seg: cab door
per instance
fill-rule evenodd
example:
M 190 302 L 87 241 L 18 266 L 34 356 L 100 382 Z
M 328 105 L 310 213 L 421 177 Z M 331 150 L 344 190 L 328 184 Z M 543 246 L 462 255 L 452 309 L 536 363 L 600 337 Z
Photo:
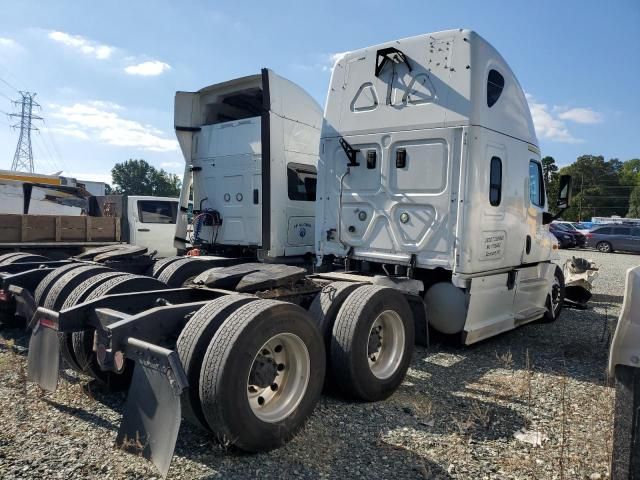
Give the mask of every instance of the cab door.
M 546 203 L 546 197 L 544 185 L 542 166 L 540 162 L 537 158 L 530 158 L 528 165 L 528 177 L 527 188 L 524 188 L 526 212 L 526 229 L 523 243 L 522 264 L 529 264 L 538 262 L 546 259 L 546 252 L 545 243 L 548 239 L 546 232 L 547 228 L 543 224 L 542 219 Z
M 178 206 L 178 200 L 146 198 L 141 199 L 129 198 L 129 205 L 130 243 L 147 248 L 149 252 L 157 251 L 158 256 L 163 257 L 175 255 L 176 251 L 174 244 Z

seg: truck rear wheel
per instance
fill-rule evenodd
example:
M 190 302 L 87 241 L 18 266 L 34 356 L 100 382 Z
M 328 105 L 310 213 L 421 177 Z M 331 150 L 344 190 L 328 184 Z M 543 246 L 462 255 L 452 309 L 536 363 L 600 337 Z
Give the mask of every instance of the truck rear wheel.
M 84 263 L 72 263 L 57 268 L 52 271 L 43 278 L 39 283 L 34 294 L 34 300 L 37 305 L 41 307 L 49 291 L 53 286 L 56 280 L 70 270 L 86 266 Z
M 50 259 L 46 257 L 39 255 L 28 253 L 21 253 L 15 253 L 7 254 L 0 256 L 0 265 L 6 265 L 16 263 L 41 262 L 39 261 L 49 261 Z
M 7 253 L 0 255 L 0 265 L 4 264 L 5 262 L 6 261 L 12 257 L 18 255 L 20 255 L 21 252 L 9 252 L 11 253 Z
M 116 390 L 126 388 L 130 382 L 133 369 L 130 360 L 126 364 L 122 373 L 102 370 L 98 363 L 96 354 L 93 350 L 94 328 L 79 332 L 74 332 L 72 341 L 74 354 L 83 372 L 92 376 L 95 380 L 111 389 Z M 165 289 L 166 285 L 156 279 L 145 276 L 133 274 L 125 274 L 108 280 L 95 288 L 83 301 L 90 301 L 111 294 L 149 290 L 158 290 Z
M 365 401 L 375 401 L 384 399 L 393 394 L 403 380 L 411 360 L 415 334 L 415 327 L 411 309 L 403 294 L 394 289 L 372 285 L 364 285 L 352 292 L 341 307 L 333 327 L 333 336 L 331 344 L 331 356 L 332 374 L 338 388 L 347 395 Z
M 87 280 L 99 273 L 103 273 L 108 270 L 104 267 L 90 265 L 72 269 L 57 278 L 53 283 L 43 302 L 42 306 L 51 310 L 60 311 L 68 296 L 72 293 L 74 289 Z M 77 371 L 82 371 L 75 356 L 72 351 L 72 333 L 58 333 L 61 357 L 71 368 Z
M 109 271 L 94 276 L 85 280 L 75 288 L 66 298 L 60 310 L 64 310 L 80 303 L 85 299 L 87 295 L 101 284 L 115 277 L 124 276 L 123 272 Z M 62 358 L 67 362 L 72 369 L 81 372 L 82 368 L 79 364 L 73 349 L 73 333 L 60 333 L 60 350 Z
M 166 268 L 173 263 L 177 261 L 186 258 L 182 256 L 171 256 L 173 257 L 168 257 L 157 260 L 153 265 L 151 271 L 150 276 L 157 278 L 162 272 Z
M 169 264 L 157 277 L 159 280 L 165 283 L 170 287 L 176 288 L 181 287 L 188 281 L 194 278 L 201 273 L 211 268 L 211 266 L 208 262 L 194 258 L 186 257 Z
M 312 412 L 319 398 L 323 386 L 325 369 L 325 352 L 321 337 L 306 311 L 295 304 L 272 300 L 258 300 L 240 307 L 220 326 L 205 354 L 200 379 L 200 398 L 204 415 L 210 427 L 220 440 L 230 442 L 243 450 L 253 452 L 270 450 L 282 445 L 298 431 Z
M 333 326 L 338 313 L 343 303 L 351 293 L 362 285 L 361 283 L 347 282 L 333 282 L 321 288 L 323 289 L 317 294 L 309 308 L 309 312 L 320 333 L 323 338 L 327 355 L 327 381 L 331 376 L 331 356 L 330 351 Z
M 258 299 L 256 297 L 241 295 L 225 295 L 210 302 L 195 313 L 183 329 L 177 341 L 176 350 L 187 375 L 189 387 L 184 392 L 182 398 L 182 408 L 183 416 L 192 424 L 208 431 L 209 427 L 202 411 L 199 394 L 199 385 L 201 369 L 204 356 L 212 338 L 222 323 L 235 311 L 243 305 Z

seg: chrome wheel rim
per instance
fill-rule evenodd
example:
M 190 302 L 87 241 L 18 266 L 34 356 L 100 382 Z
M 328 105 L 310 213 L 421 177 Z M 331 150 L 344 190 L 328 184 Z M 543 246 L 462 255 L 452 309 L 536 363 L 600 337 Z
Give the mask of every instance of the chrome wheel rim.
M 310 375 L 310 358 L 308 350 L 302 339 L 295 334 L 287 333 L 281 333 L 270 338 L 259 350 L 255 356 L 247 380 L 247 398 L 252 411 L 260 420 L 270 423 L 275 423 L 286 419 L 298 406 L 302 400 L 306 391 Z
M 600 251 L 605 253 L 609 252 L 610 249 L 609 244 L 605 243 L 601 243 L 603 244 L 600 244 Z
M 561 288 L 560 281 L 558 277 L 554 275 L 554 278 L 551 290 L 551 300 L 552 314 L 555 316 L 560 304 L 560 298 Z
M 379 314 L 373 323 L 369 333 L 367 348 L 368 365 L 374 376 L 383 380 L 392 376 L 397 370 L 401 363 L 404 354 L 405 342 L 405 334 L 404 325 L 400 317 L 397 312 L 390 310 L 386 310 Z

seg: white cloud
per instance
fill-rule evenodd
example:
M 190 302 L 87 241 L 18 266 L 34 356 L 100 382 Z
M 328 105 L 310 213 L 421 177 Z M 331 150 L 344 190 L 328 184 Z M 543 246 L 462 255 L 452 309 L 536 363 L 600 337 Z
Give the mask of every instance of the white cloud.
M 310 71 L 319 70 L 323 72 L 331 72 L 334 67 L 336 62 L 346 54 L 351 53 L 347 51 L 348 52 L 338 52 L 334 53 L 326 54 L 315 55 L 315 63 L 296 63 L 291 65 L 293 68 L 304 71 Z
M 92 56 L 100 60 L 109 59 L 115 50 L 115 47 L 102 44 L 96 42 L 79 35 L 72 35 L 64 32 L 56 31 L 50 31 L 47 36 L 53 40 L 75 49 L 86 55 Z
M 183 171 L 185 165 L 184 162 L 171 161 L 169 162 L 164 162 L 160 164 L 161 168 L 168 170 Z
M 533 121 L 538 137 L 547 139 L 558 142 L 567 143 L 579 143 L 582 141 L 574 137 L 569 131 L 564 121 L 558 118 L 554 114 L 547 104 L 537 102 L 533 96 L 527 93 L 526 96 L 530 109 Z
M 602 122 L 602 115 L 599 113 L 589 108 L 572 108 L 567 110 L 562 111 L 558 114 L 558 118 L 583 124 L 594 124 Z
M 88 139 L 116 146 L 127 147 L 150 151 L 165 152 L 178 150 L 178 144 L 176 140 L 168 138 L 160 131 L 154 128 L 150 128 L 136 121 L 121 117 L 118 108 L 111 107 L 108 102 L 95 102 L 78 103 L 71 105 L 50 105 L 51 112 L 50 116 L 54 118 L 59 119 L 76 128 L 77 132 L 83 132 Z M 52 125 L 52 128 L 61 128 L 65 130 L 65 126 Z M 75 133 L 76 138 L 80 138 L 81 133 Z M 68 127 L 69 131 L 74 130 Z
M 14 40 L 10 38 L 4 37 L 0 37 L 0 47 L 13 48 L 17 47 L 18 43 Z
M 48 131 L 52 133 L 71 137 L 83 140 L 88 140 L 89 138 L 86 132 L 81 129 L 76 125 L 71 124 L 67 124 L 48 128 Z
M 125 70 L 126 73 L 131 75 L 148 76 L 156 76 L 161 74 L 171 69 L 171 67 L 169 64 L 159 61 L 155 60 L 153 61 L 148 61 L 126 67 Z

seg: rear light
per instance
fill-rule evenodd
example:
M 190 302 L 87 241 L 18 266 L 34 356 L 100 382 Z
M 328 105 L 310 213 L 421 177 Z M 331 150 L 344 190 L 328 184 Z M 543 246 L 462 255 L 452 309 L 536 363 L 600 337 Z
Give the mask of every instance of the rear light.
M 583 235 L 586 237 L 584 238 L 589 239 L 593 237 L 593 234 L 591 233 L 587 233 Z
M 0 301 L 5 302 L 6 302 L 10 301 L 11 297 L 11 293 L 3 289 L 0 289 Z

